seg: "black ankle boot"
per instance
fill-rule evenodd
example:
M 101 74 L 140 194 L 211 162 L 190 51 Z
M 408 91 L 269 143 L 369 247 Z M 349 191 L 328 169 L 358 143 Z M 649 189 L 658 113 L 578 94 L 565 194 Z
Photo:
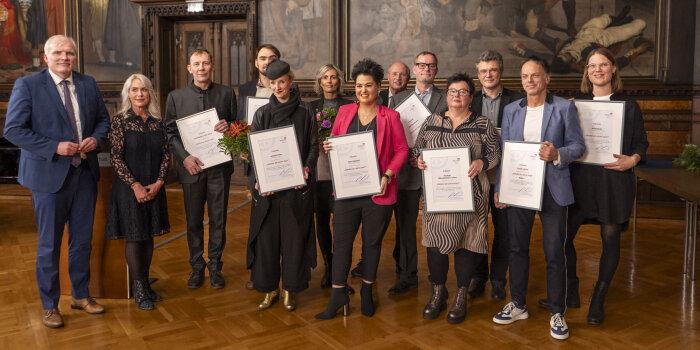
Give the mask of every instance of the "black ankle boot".
M 431 298 L 428 303 L 425 307 L 423 313 L 423 319 L 434 319 L 438 317 L 442 311 L 446 309 L 446 301 L 448 297 L 448 293 L 446 289 L 444 284 L 432 284 L 432 294 Z
M 596 325 L 602 324 L 605 318 L 604 307 L 605 298 L 609 287 L 609 282 L 604 282 L 598 281 L 595 286 L 593 292 L 590 305 L 589 310 L 587 317 L 587 321 L 589 324 Z
M 146 310 L 153 310 L 154 308 L 153 302 L 151 301 L 147 286 L 148 282 L 144 280 L 133 280 L 133 294 L 135 303 L 138 305 L 139 309 Z
M 467 287 L 459 287 L 456 294 L 452 305 L 447 315 L 446 319 L 448 323 L 454 324 L 461 323 L 465 319 L 467 311 Z
M 566 304 L 567 308 L 580 308 L 579 284 L 579 280 L 577 276 L 574 279 L 567 281 L 567 287 Z
M 372 290 L 373 284 L 365 283 L 363 280 L 360 293 L 361 297 L 361 310 L 362 314 L 368 317 L 372 317 L 375 312 L 375 308 L 373 300 Z
M 328 288 L 332 286 L 331 280 L 332 258 L 332 254 L 326 254 L 328 255 L 323 255 L 325 270 L 321 280 L 321 288 Z
M 337 315 L 338 310 L 342 307 L 343 311 L 343 316 L 349 316 L 349 298 L 346 292 L 345 286 L 340 288 L 332 288 L 330 299 L 326 310 L 314 316 L 316 319 L 325 320 L 329 320 L 333 318 Z

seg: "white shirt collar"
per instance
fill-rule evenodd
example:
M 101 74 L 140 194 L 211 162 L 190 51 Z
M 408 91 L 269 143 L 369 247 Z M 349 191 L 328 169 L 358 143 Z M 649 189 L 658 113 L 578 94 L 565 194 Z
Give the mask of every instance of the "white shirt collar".
M 71 71 L 71 75 L 68 78 L 64 79 L 53 73 L 49 68 L 48 71 L 53 80 L 56 86 L 57 85 L 61 84 L 62 81 L 67 80 L 72 84 L 73 84 L 72 73 Z

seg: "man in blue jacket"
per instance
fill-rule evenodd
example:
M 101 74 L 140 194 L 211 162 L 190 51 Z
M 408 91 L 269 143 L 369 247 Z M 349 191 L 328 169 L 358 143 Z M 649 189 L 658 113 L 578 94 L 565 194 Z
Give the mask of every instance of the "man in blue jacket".
M 533 56 L 526 59 L 521 67 L 521 78 L 526 97 L 510 104 L 504 108 L 501 135 L 501 141 L 524 141 L 541 143 L 539 151 L 539 158 L 547 163 L 546 167 L 541 209 L 539 214 L 542 225 L 542 237 L 547 267 L 547 294 L 551 304 L 550 335 L 556 339 L 567 339 L 569 335 L 568 327 L 564 319 L 566 286 L 566 272 L 564 250 L 566 235 L 567 206 L 573 204 L 574 200 L 568 165 L 584 154 L 585 146 L 581 132 L 576 108 L 573 102 L 547 93 L 547 87 L 550 81 L 549 65 L 539 57 Z M 510 241 L 510 253 L 509 260 L 511 300 L 504 309 L 493 317 L 494 322 L 500 324 L 509 324 L 521 319 L 528 319 L 526 300 L 529 272 L 529 249 L 531 232 L 534 220 L 535 210 L 513 207 L 509 207 L 506 211 Z M 501 173 L 502 165 L 499 169 L 494 198 L 498 208 L 506 207 L 498 203 L 500 177 L 509 175 Z
M 89 296 L 88 288 L 90 276 L 89 265 L 99 170 L 97 156 L 99 144 L 105 140 L 109 127 L 109 117 L 95 80 L 91 77 L 73 71 L 76 59 L 76 46 L 73 39 L 62 35 L 56 35 L 46 41 L 44 58 L 48 65 L 47 70 L 21 78 L 16 81 L 9 102 L 4 136 L 21 149 L 18 181 L 23 185 L 31 189 L 38 234 L 36 273 L 39 291 L 44 311 L 43 318 L 44 325 L 51 328 L 64 326 L 58 305 L 60 295 L 59 274 L 59 256 L 64 228 L 67 222 L 69 237 L 69 270 L 73 300 L 70 308 L 83 310 L 90 314 L 104 313 L 104 308 Z

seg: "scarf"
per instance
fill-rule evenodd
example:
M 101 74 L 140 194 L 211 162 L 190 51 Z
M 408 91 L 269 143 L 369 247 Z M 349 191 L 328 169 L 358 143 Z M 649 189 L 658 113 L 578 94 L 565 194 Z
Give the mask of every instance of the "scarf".
M 288 125 L 292 124 L 291 117 L 298 107 L 300 103 L 300 92 L 296 89 L 290 89 L 290 96 L 287 102 L 281 103 L 279 102 L 274 94 L 270 97 L 271 115 L 272 115 L 271 122 L 275 127 L 280 126 Z

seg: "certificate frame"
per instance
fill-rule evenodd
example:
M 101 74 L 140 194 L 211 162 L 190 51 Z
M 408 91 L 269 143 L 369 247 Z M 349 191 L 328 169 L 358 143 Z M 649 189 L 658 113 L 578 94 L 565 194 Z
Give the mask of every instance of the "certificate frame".
M 251 126 L 254 119 L 255 112 L 260 108 L 265 105 L 269 103 L 269 98 L 260 97 L 252 96 L 247 96 L 246 101 L 245 109 L 246 113 L 246 123 Z
M 214 130 L 214 126 L 219 120 L 215 107 L 207 110 L 177 119 L 176 123 L 181 140 L 186 151 L 190 154 L 198 158 L 204 165 L 200 166 L 203 170 L 223 163 L 232 161 L 232 157 L 225 154 L 222 150 L 218 148 L 218 140 L 222 138 L 224 134 Z M 198 149 L 197 144 L 211 143 L 210 148 L 202 152 Z M 199 124 L 202 126 L 193 129 L 192 126 Z
M 509 206 L 516 207 L 538 211 L 541 211 L 547 163 L 539 158 L 539 149 L 542 143 L 536 142 L 514 141 L 503 141 L 503 152 L 501 164 L 501 173 L 498 196 L 499 204 L 504 204 Z M 516 191 L 509 186 L 505 186 L 504 181 L 517 181 L 512 174 L 523 169 L 513 167 L 513 163 L 517 161 L 517 157 L 531 157 L 526 159 L 526 161 L 532 162 L 532 178 L 530 191 L 533 195 L 529 197 L 527 196 L 519 195 L 520 190 Z
M 272 192 L 277 192 L 308 184 L 304 178 L 304 170 L 298 145 L 294 125 L 280 127 L 274 128 L 248 133 L 248 137 L 250 148 L 251 157 L 259 192 L 261 194 Z M 287 159 L 283 156 L 276 162 L 288 162 L 288 166 L 284 169 L 282 169 L 283 173 L 276 174 L 272 171 L 280 169 L 268 169 L 265 164 L 266 160 L 266 147 L 260 144 L 268 140 L 276 138 L 284 138 L 286 147 L 283 151 L 286 151 Z
M 381 178 L 376 147 L 372 131 L 362 132 L 329 137 L 328 140 L 332 148 L 328 153 L 333 190 L 336 200 L 341 200 L 366 196 L 381 193 Z M 344 186 L 343 181 L 338 179 L 343 179 L 342 161 L 339 153 L 342 146 L 354 143 L 360 143 L 363 142 L 370 147 L 364 147 L 364 156 L 368 159 L 366 162 L 368 176 L 367 177 L 367 184 L 354 189 Z M 376 177 L 371 175 L 376 173 Z
M 577 162 L 586 164 L 599 165 L 601 166 L 606 163 L 611 163 L 616 161 L 612 154 L 621 154 L 624 131 L 625 113 L 626 106 L 625 101 L 577 100 L 573 100 L 578 110 L 579 121 L 586 148 L 584 155 L 577 159 Z M 597 122 L 591 119 L 588 115 L 596 112 L 604 114 L 600 118 L 606 117 L 610 119 L 606 122 Z M 613 130 L 607 131 L 601 129 L 611 128 Z M 590 152 L 593 150 L 597 150 L 602 149 L 597 152 Z M 599 125 L 604 123 L 609 125 Z
M 415 93 L 411 93 L 405 99 L 398 103 L 394 109 L 399 113 L 401 121 L 409 148 L 413 148 L 415 144 L 418 134 L 422 125 L 425 121 L 432 113 L 419 97 Z M 416 113 L 422 111 L 427 115 L 420 121 L 415 121 L 411 124 L 412 120 L 408 120 L 407 113 L 404 112 L 408 109 L 416 109 L 420 110 L 415 112 Z
M 430 148 L 421 150 L 421 158 L 425 161 L 428 166 L 422 171 L 423 185 L 423 196 L 425 205 L 424 209 L 426 213 L 445 213 L 468 212 L 474 212 L 475 210 L 472 179 L 468 177 L 468 172 L 471 162 L 470 147 L 451 147 L 449 148 Z M 440 203 L 437 199 L 433 191 L 437 185 L 433 182 L 434 176 L 431 164 L 431 160 L 446 157 L 458 157 L 459 162 L 457 175 L 461 186 L 460 190 L 463 200 Z

